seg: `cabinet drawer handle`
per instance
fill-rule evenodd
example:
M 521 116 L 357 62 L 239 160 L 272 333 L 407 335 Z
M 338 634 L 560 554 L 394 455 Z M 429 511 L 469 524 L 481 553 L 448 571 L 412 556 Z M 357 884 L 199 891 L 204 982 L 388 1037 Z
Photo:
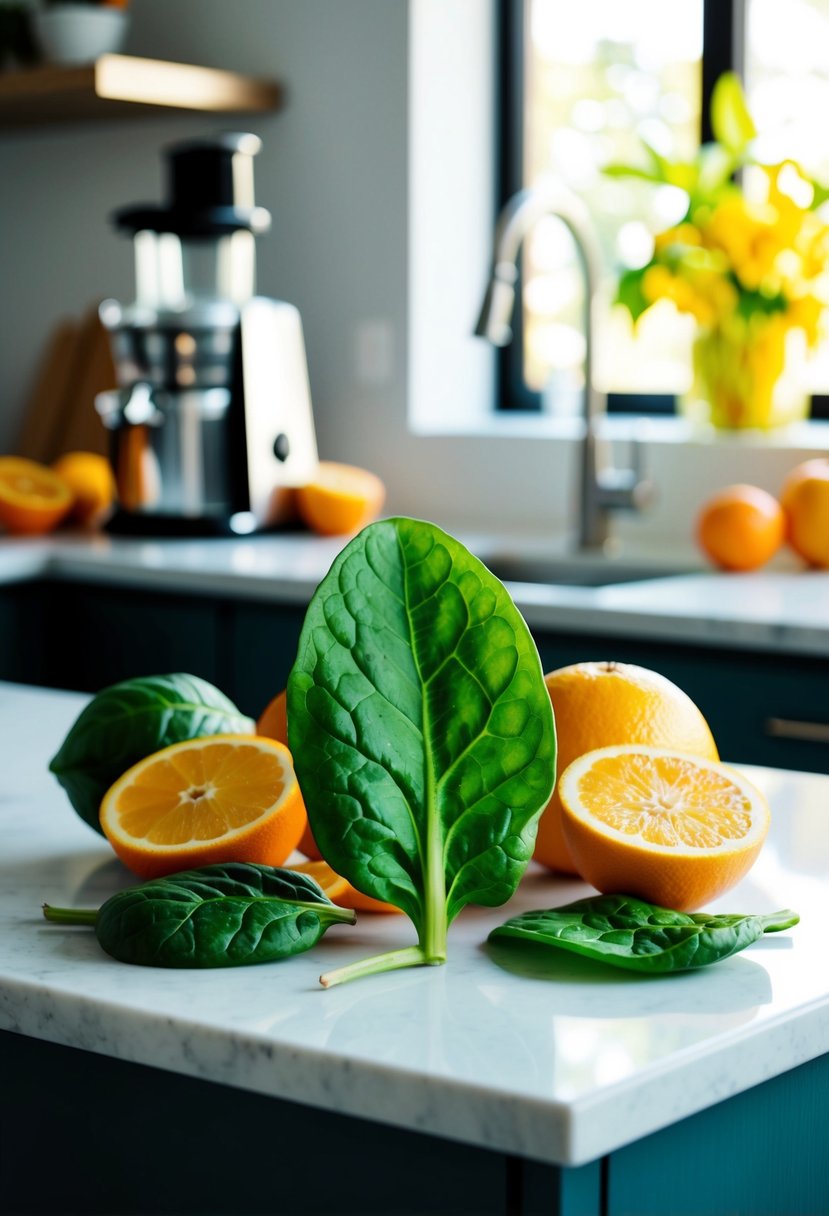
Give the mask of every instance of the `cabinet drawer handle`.
M 773 737 L 790 739 L 802 741 L 829 743 L 829 723 L 802 721 L 774 717 L 766 720 L 765 726 L 766 734 Z

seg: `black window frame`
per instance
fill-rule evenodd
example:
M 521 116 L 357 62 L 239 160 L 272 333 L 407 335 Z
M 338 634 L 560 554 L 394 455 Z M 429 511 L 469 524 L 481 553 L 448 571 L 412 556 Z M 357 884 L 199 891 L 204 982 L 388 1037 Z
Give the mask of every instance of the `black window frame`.
M 524 0 L 498 0 L 497 17 L 497 93 L 498 121 L 497 194 L 499 209 L 522 187 L 524 63 Z M 741 47 L 737 48 L 735 37 L 735 9 L 741 0 L 703 0 L 703 42 L 701 116 L 701 142 L 712 139 L 710 123 L 710 99 L 714 84 L 723 72 L 731 69 L 742 72 Z M 497 351 L 497 407 L 504 411 L 540 412 L 542 406 L 541 393 L 531 390 L 523 379 L 523 317 L 520 305 L 522 282 L 519 268 L 512 342 Z M 608 413 L 671 415 L 676 414 L 676 397 L 672 394 L 633 394 L 609 393 Z

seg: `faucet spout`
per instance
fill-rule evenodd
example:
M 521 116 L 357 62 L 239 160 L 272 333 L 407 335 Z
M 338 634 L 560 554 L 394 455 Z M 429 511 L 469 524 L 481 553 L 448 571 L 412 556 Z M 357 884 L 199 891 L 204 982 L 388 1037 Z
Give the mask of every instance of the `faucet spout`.
M 593 370 L 593 308 L 600 280 L 601 262 L 598 244 L 588 210 L 577 196 L 557 185 L 519 191 L 505 205 L 496 224 L 492 270 L 475 332 L 497 346 L 507 346 L 512 338 L 511 321 L 514 310 L 520 248 L 526 235 L 542 217 L 551 215 L 563 222 L 572 236 L 584 282 L 584 353 L 583 433 L 580 457 L 578 544 L 581 549 L 602 548 L 609 538 L 609 513 L 619 509 L 640 509 L 649 495 L 649 485 L 639 477 L 639 452 L 635 449 L 633 469 L 604 468 L 599 458 L 598 422 L 607 412 L 607 397 L 596 388 Z

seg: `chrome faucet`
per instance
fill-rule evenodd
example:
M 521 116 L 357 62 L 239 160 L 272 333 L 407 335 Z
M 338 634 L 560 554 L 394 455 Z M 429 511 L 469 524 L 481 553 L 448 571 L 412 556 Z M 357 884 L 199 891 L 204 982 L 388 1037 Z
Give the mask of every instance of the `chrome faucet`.
M 589 214 L 579 198 L 562 189 L 538 188 L 519 192 L 508 201 L 500 215 L 496 227 L 492 273 L 475 332 L 497 346 L 506 346 L 512 339 L 511 320 L 515 304 L 515 287 L 518 277 L 518 255 L 525 236 L 540 218 L 551 214 L 561 220 L 573 237 L 585 284 L 584 332 L 585 343 L 583 411 L 584 427 L 580 456 L 578 543 L 580 549 L 603 548 L 609 538 L 609 514 L 618 509 L 642 509 L 652 497 L 652 485 L 642 477 L 641 446 L 634 440 L 632 448 L 632 468 L 618 468 L 600 464 L 598 448 L 598 422 L 607 412 L 607 397 L 596 389 L 593 374 L 593 327 L 592 312 L 599 279 L 600 258 Z

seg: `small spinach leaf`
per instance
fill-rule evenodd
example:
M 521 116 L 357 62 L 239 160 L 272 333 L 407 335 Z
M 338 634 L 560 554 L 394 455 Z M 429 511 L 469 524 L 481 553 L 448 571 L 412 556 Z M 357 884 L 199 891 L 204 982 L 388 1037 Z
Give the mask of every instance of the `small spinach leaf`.
M 313 946 L 333 923 L 355 923 L 355 913 L 332 904 L 312 878 L 292 871 L 245 863 L 228 863 L 187 871 L 138 885 L 110 897 L 96 913 L 46 907 L 43 912 L 52 923 L 93 923 L 100 946 L 110 955 L 122 962 L 150 966 L 185 968 L 228 967 L 275 961 L 303 952 Z
M 79 715 L 49 766 L 66 792 L 74 808 L 84 821 L 101 833 L 99 809 L 103 796 L 112 784 L 133 764 L 167 745 L 187 739 L 222 733 L 254 733 L 255 725 L 219 690 L 202 678 L 182 673 L 129 679 L 108 687 L 96 695 Z
M 399 966 L 445 961 L 447 926 L 467 902 L 495 906 L 511 896 L 532 855 L 538 819 L 549 798 L 555 775 L 555 733 L 552 711 L 535 642 L 504 586 L 459 542 L 431 523 L 394 517 L 366 527 L 338 556 L 309 605 L 288 687 L 289 741 L 314 837 L 328 863 L 359 890 L 400 907 L 417 927 L 418 945 L 354 965 L 322 978 L 325 984 Z
M 786 929 L 798 923 L 798 915 L 788 910 L 766 915 L 690 914 L 665 909 L 638 899 L 622 895 L 602 895 L 579 900 L 559 908 L 526 912 L 510 919 L 490 933 L 489 941 L 499 942 L 520 939 L 570 951 L 620 967 L 648 973 L 665 973 L 699 968 L 729 957 L 754 942 L 765 933 Z

